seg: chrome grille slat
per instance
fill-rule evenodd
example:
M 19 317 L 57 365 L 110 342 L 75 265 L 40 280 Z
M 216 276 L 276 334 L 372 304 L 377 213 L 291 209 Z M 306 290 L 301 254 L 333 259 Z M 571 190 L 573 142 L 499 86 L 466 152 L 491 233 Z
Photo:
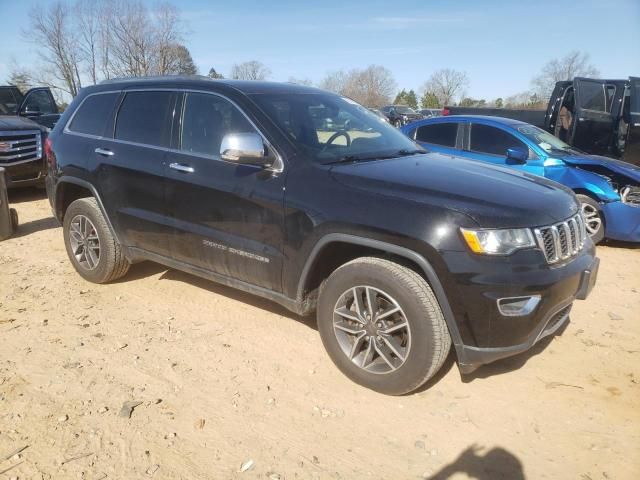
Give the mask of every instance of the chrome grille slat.
M 571 248 L 572 254 L 576 254 L 579 249 L 578 228 L 575 218 L 571 218 L 569 221 L 569 225 L 571 242 Z
M 543 252 L 547 263 L 552 264 L 575 256 L 583 247 L 586 239 L 586 232 L 584 222 L 580 213 L 562 222 L 552 225 L 536 228 L 534 232 L 538 245 Z
M 31 160 L 37 160 L 42 158 L 42 145 L 41 132 L 38 130 L 30 130 L 26 131 L 0 131 L 0 166 L 10 166 L 15 164 L 27 162 Z
M 554 255 L 552 259 L 553 263 L 559 260 L 561 256 L 561 251 L 562 251 L 559 233 L 557 227 L 552 225 L 551 229 L 551 233 L 553 238 L 554 246 Z

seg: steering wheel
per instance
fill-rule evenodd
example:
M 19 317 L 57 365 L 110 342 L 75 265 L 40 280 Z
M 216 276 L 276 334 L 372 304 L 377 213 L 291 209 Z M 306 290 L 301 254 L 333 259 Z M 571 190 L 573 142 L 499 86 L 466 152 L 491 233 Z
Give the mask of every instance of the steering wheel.
M 329 139 L 328 139 L 323 148 L 322 151 L 326 150 L 337 138 L 341 136 L 345 137 L 346 141 L 346 145 L 348 148 L 351 144 L 351 138 L 347 132 L 343 130 L 335 132 Z

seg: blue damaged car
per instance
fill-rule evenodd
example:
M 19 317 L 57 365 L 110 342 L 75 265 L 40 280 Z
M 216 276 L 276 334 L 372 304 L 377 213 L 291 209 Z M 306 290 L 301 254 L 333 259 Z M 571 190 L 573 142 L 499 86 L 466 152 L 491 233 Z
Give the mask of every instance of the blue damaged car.
M 402 127 L 403 132 L 418 143 L 430 150 L 504 166 L 546 177 L 572 189 L 580 200 L 588 232 L 596 244 L 604 238 L 640 243 L 640 167 L 606 157 L 586 154 L 538 127 L 516 120 L 498 117 L 457 115 L 420 120 Z

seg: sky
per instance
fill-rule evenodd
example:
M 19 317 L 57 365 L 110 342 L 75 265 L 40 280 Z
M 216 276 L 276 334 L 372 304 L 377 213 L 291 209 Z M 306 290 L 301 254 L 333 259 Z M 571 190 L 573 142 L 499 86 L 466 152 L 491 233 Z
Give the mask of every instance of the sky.
M 271 80 L 286 81 L 291 77 L 309 79 L 317 84 L 330 70 L 363 68 L 371 64 L 380 64 L 391 70 L 399 87 L 418 91 L 433 72 L 442 68 L 451 68 L 466 72 L 470 82 L 466 95 L 475 98 L 492 99 L 512 95 L 529 89 L 531 80 L 548 61 L 574 50 L 586 51 L 604 78 L 622 78 L 640 75 L 640 0 L 519 1 L 515 0 L 407 0 L 400 2 L 378 1 L 308 0 L 230 0 L 224 1 L 172 0 L 180 11 L 186 27 L 185 44 L 189 49 L 200 72 L 205 75 L 211 67 L 226 76 L 234 63 L 257 59 L 271 68 Z M 0 16 L 2 23 L 0 49 L 0 83 L 5 82 L 13 64 L 34 69 L 40 63 L 34 45 L 26 40 L 23 33 L 28 26 L 28 11 L 35 5 L 47 5 L 47 0 L 0 0 Z

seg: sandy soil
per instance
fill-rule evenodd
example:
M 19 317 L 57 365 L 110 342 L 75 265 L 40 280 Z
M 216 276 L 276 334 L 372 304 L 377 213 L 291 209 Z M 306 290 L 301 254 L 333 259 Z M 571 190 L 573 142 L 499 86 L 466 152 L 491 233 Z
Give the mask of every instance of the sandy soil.
M 15 237 L 0 244 L 0 479 L 118 479 L 335 478 L 624 479 L 640 477 L 640 251 L 620 246 L 598 248 L 602 260 L 599 283 L 589 300 L 575 304 L 571 323 L 560 336 L 542 342 L 531 353 L 485 367 L 463 381 L 451 357 L 440 375 L 420 392 L 406 397 L 387 397 L 359 387 L 341 375 L 326 356 L 313 322 L 293 315 L 269 302 L 150 263 L 137 264 L 121 282 L 102 286 L 85 283 L 74 271 L 66 257 L 61 236 L 42 193 L 28 191 L 11 196 L 23 223 Z M 129 417 L 119 415 L 124 401 L 140 402 Z

